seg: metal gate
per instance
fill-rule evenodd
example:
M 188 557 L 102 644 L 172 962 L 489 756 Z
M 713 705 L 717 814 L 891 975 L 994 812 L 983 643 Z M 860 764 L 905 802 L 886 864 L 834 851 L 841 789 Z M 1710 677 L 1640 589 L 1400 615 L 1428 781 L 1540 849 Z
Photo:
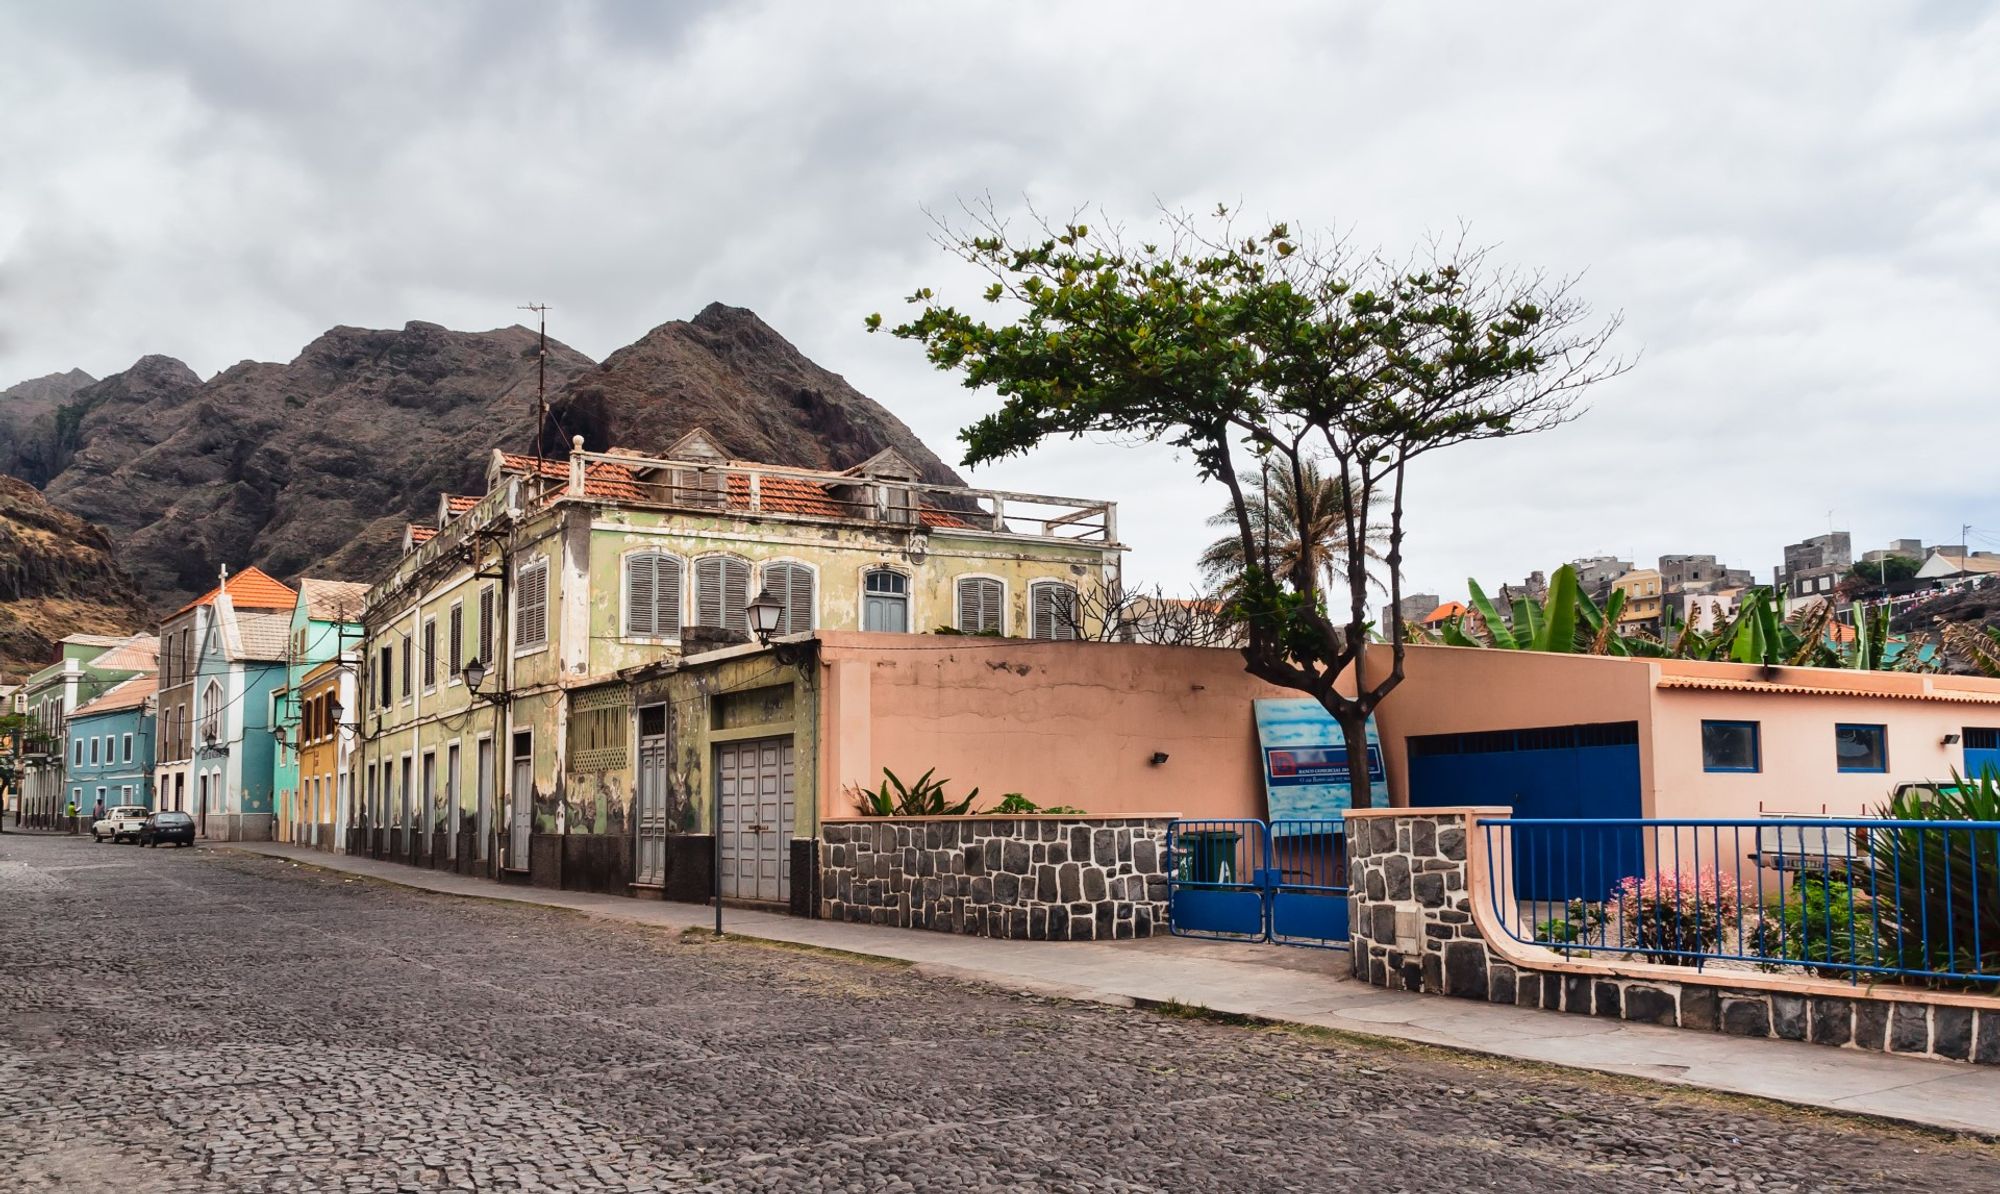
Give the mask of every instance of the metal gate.
M 639 710 L 640 728 L 637 783 L 636 851 L 634 883 L 641 885 L 662 886 L 666 877 L 666 837 L 668 830 L 668 779 L 669 741 L 665 733 L 665 706 L 658 706 Z
M 1344 823 L 1338 819 L 1226 820 L 1171 821 L 1167 835 L 1169 930 L 1175 935 L 1335 948 L 1345 947 L 1349 938 Z
M 794 748 L 791 736 L 720 745 L 716 747 L 717 792 L 720 806 L 722 894 L 727 898 L 776 902 L 789 900 L 789 853 L 794 814 Z

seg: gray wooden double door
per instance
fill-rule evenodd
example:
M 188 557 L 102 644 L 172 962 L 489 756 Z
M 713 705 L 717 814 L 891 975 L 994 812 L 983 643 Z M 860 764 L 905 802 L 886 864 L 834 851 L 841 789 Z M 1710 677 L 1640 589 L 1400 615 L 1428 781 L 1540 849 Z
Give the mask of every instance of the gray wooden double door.
M 725 898 L 777 902 L 789 900 L 790 845 L 794 820 L 794 744 L 790 736 L 718 745 L 715 749 L 716 790 L 721 812 L 721 843 L 722 891 Z

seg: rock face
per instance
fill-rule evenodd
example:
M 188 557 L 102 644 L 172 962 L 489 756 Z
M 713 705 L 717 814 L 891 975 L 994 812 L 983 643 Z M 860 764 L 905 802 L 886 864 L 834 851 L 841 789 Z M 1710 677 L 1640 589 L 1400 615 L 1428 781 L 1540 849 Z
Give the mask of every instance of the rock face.
M 64 380 L 28 382 L 19 406 L 51 434 L 20 439 L 6 472 L 44 485 L 49 503 L 108 528 L 122 564 L 154 610 L 171 610 L 212 585 L 219 565 L 256 565 L 288 582 L 305 573 L 372 582 L 398 557 L 404 524 L 433 518 L 438 492 L 481 493 L 488 456 L 494 447 L 525 448 L 534 438 L 537 335 L 523 326 L 470 334 L 414 321 L 398 331 L 335 327 L 286 364 L 243 362 L 204 382 L 178 360 L 150 355 L 116 376 L 64 391 Z M 811 361 L 748 310 L 712 304 L 691 321 L 666 323 L 600 364 L 551 340 L 547 377 L 552 414 L 542 433 L 545 454 L 566 457 L 571 435 L 582 434 L 589 448 L 664 449 L 690 428 L 705 427 L 737 458 L 807 467 L 843 468 L 893 447 L 939 484 L 959 480 L 896 416 Z
M 77 391 L 93 383 L 96 379 L 82 370 L 74 369 L 18 383 L 0 392 L 0 470 L 40 485 L 67 463 L 62 436 L 57 428 L 56 411 Z M 73 423 L 68 429 L 73 435 L 68 447 L 74 448 Z
M 613 446 L 660 451 L 691 428 L 704 428 L 737 459 L 812 468 L 845 468 L 892 447 L 937 484 L 960 484 L 962 480 L 889 411 L 809 359 L 751 311 L 714 302 L 692 320 L 665 323 L 570 382 L 552 404 L 563 434 L 582 434 L 590 451 Z
M 130 578 L 115 564 L 111 539 L 104 530 L 53 506 L 31 485 L 12 477 L 0 477 L 0 672 L 16 679 L 50 662 L 57 640 L 71 633 L 132 633 L 145 622 L 143 604 Z
M 518 326 L 485 333 L 458 333 L 415 321 L 394 332 L 335 327 L 286 364 L 244 362 L 203 383 L 177 362 L 155 356 L 74 395 L 70 402 L 86 406 L 76 458 L 46 485 L 49 501 L 107 525 L 147 599 L 169 609 L 213 584 L 218 565 L 256 566 L 287 580 L 309 571 L 336 577 L 370 580 L 395 558 L 405 523 L 431 517 L 439 490 L 466 491 L 478 487 L 491 447 L 528 439 L 533 429 L 536 334 Z M 552 386 L 591 364 L 588 358 L 552 341 L 548 363 Z

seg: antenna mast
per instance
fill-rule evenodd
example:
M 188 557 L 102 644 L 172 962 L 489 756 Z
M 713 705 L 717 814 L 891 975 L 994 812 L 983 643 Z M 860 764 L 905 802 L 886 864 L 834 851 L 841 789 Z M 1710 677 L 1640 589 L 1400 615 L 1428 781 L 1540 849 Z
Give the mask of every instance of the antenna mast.
M 546 311 L 551 308 L 539 302 L 521 305 L 517 309 L 532 311 L 537 314 L 539 323 L 537 406 L 537 417 L 534 430 L 532 451 L 536 462 L 535 486 L 538 492 L 543 482 L 543 464 L 542 439 L 547 423 L 546 398 L 546 364 L 547 356 Z

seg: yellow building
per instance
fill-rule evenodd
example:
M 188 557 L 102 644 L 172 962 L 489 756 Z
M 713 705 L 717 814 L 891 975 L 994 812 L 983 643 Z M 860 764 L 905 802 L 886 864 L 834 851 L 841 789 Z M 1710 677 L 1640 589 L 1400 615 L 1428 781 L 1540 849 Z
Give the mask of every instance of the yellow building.
M 887 451 L 844 471 L 813 471 L 731 460 L 705 432 L 693 431 L 659 457 L 625 451 L 583 452 L 580 438 L 565 462 L 494 452 L 483 497 L 442 496 L 434 523 L 409 528 L 403 561 L 368 594 L 356 824 L 368 853 L 463 871 L 533 871 L 536 883 L 571 870 L 560 851 L 593 852 L 588 868 L 631 875 L 632 829 L 652 797 L 632 746 L 644 737 L 625 677 L 641 669 L 750 642 L 748 605 L 765 592 L 783 607 L 778 636 L 822 629 L 1060 639 L 1099 634 L 1091 613 L 1118 584 L 1120 553 L 1114 503 L 925 484 L 909 461 Z M 628 778 L 570 786 L 572 771 Z M 590 835 L 606 839 L 586 846 L 555 839 Z
M 281 801 L 277 830 L 279 839 L 330 849 L 345 848 L 343 829 L 350 818 L 351 794 L 350 764 L 357 744 L 354 718 L 358 653 L 323 662 L 305 672 L 299 687 L 297 717 L 299 781 L 298 790 L 286 793 Z
M 1659 628 L 1662 610 L 1662 576 L 1656 569 L 1638 569 L 1626 573 L 1613 582 L 1613 589 L 1626 595 L 1619 619 L 1621 626 L 1632 629 Z

